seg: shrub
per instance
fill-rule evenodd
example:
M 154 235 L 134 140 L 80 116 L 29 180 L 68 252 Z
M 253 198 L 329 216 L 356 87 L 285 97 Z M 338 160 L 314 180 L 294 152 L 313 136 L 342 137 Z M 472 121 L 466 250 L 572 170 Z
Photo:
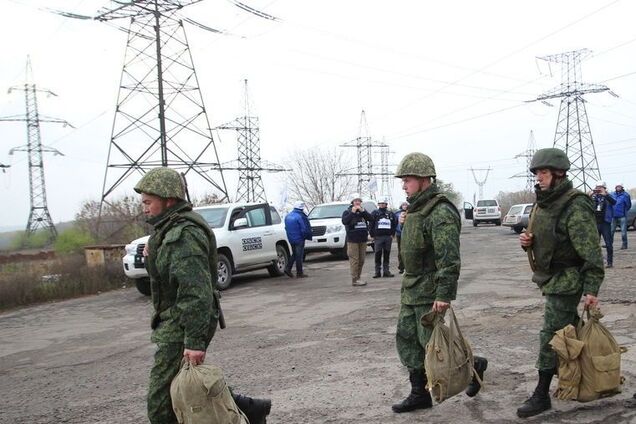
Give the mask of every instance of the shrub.
M 0 270 L 0 310 L 36 303 L 76 297 L 93 294 L 122 287 L 125 283 L 125 278 L 121 264 L 114 263 L 99 267 L 86 267 L 83 256 L 73 254 L 56 260 L 40 261 L 36 264 L 29 262 L 4 265 Z
M 55 251 L 60 254 L 82 253 L 84 246 L 92 244 L 95 242 L 90 233 L 81 229 L 76 227 L 73 227 L 61 233 L 60 233 L 54 245 Z

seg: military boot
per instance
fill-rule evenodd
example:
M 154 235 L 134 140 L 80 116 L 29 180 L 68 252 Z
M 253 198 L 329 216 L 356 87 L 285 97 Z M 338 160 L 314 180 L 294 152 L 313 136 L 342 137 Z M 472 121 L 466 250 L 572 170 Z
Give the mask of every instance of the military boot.
M 486 358 L 475 356 L 474 359 L 474 368 L 478 375 L 480 380 L 483 381 L 484 373 L 488 366 L 488 362 Z M 472 380 L 468 386 L 465 392 L 469 397 L 473 397 L 478 394 L 482 386 L 474 375 Z
M 408 412 L 413 410 L 431 408 L 432 406 L 432 399 L 430 394 L 426 389 L 427 378 L 423 370 L 409 370 L 409 378 L 411 385 L 411 392 L 402 402 L 392 405 L 393 412 L 398 413 Z
M 524 402 L 517 410 L 517 416 L 521 418 L 525 418 L 537 415 L 538 414 L 551 408 L 551 402 L 549 394 L 550 383 L 555 372 L 554 370 L 539 370 L 539 381 L 531 397 Z
M 266 424 L 266 416 L 271 412 L 271 400 L 267 399 L 256 399 L 246 396 L 238 394 L 232 394 L 234 400 L 239 409 L 245 414 L 248 419 L 250 424 Z

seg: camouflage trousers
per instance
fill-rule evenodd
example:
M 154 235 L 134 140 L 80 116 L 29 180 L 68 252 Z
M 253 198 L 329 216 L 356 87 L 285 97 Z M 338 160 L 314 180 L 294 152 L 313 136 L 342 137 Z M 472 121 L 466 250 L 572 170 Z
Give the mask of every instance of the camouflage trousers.
M 428 328 L 421 325 L 421 317 L 432 310 L 432 304 L 414 305 L 409 305 L 401 304 L 398 318 L 396 336 L 396 344 L 397 350 L 401 363 L 410 370 L 424 370 L 425 348 L 432 334 L 432 328 Z
M 154 365 L 150 373 L 150 378 L 147 401 L 147 408 L 149 421 L 153 424 L 177 424 L 178 422 L 173 410 L 170 394 L 170 386 L 173 379 L 179 371 L 183 357 L 184 347 L 183 343 L 158 343 L 154 358 Z
M 545 295 L 544 320 L 543 327 L 540 332 L 539 339 L 540 343 L 539 354 L 536 364 L 536 368 L 540 370 L 549 370 L 556 369 L 558 365 L 557 359 L 557 355 L 549 344 L 556 331 L 561 329 L 569 324 L 576 326 L 579 320 L 577 309 L 583 293 L 580 292 L 574 295 Z

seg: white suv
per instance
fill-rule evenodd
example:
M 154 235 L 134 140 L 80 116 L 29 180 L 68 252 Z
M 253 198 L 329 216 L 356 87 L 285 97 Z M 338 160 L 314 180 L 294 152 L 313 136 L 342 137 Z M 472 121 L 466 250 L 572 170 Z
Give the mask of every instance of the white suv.
M 473 213 L 473 226 L 477 227 L 476 226 L 481 223 L 493 223 L 498 226 L 501 226 L 502 223 L 501 218 L 501 210 L 498 201 L 494 199 L 488 199 L 486 200 L 478 200 Z
M 218 258 L 218 275 L 217 288 L 222 290 L 230 287 L 233 274 L 259 269 L 266 268 L 271 276 L 281 276 L 287 264 L 290 250 L 283 223 L 275 208 L 265 203 L 259 204 L 234 203 L 193 208 L 208 222 L 216 237 Z M 126 247 L 126 255 L 122 258 L 125 275 L 135 280 L 138 289 L 142 294 L 150 295 L 150 281 L 144 265 L 143 249 L 148 240 L 149 235 L 131 242 Z
M 342 216 L 351 204 L 350 202 L 331 202 L 317 205 L 312 209 L 308 216 L 310 222 L 312 233 L 312 240 L 306 241 L 304 250 L 308 253 L 311 252 L 324 252 L 328 251 L 332 254 L 343 258 L 347 258 L 346 236 L 346 229 L 342 222 Z M 372 201 L 365 201 L 361 204 L 370 214 L 376 207 Z

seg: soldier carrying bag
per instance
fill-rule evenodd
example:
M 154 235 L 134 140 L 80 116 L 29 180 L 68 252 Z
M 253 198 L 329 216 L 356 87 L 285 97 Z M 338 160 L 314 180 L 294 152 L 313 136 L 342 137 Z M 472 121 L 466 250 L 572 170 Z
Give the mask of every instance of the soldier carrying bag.
M 221 369 L 217 366 L 204 364 L 195 366 L 184 360 L 181 369 L 171 384 L 170 392 L 173 408 L 179 424 L 248 424 L 248 419 L 237 406 L 227 385 Z
M 479 380 L 479 377 L 474 369 L 474 362 L 472 350 L 469 343 L 462 334 L 452 307 L 448 309 L 450 316 L 450 325 L 446 326 L 442 315 L 432 311 L 422 317 L 421 324 L 425 326 L 433 326 L 431 337 L 426 346 L 426 353 L 424 361 L 425 371 L 428 379 L 427 388 L 437 402 L 441 402 L 465 390 L 472 380 L 474 374 Z

